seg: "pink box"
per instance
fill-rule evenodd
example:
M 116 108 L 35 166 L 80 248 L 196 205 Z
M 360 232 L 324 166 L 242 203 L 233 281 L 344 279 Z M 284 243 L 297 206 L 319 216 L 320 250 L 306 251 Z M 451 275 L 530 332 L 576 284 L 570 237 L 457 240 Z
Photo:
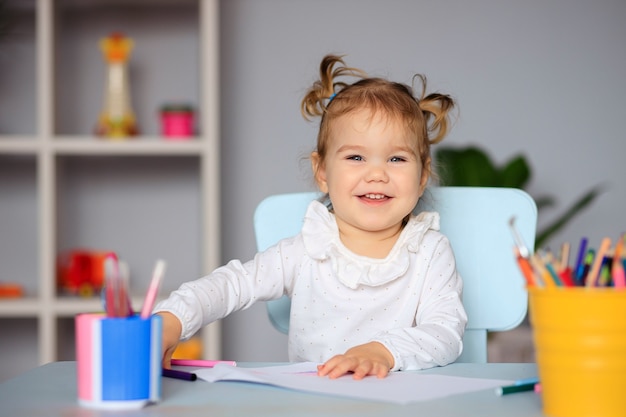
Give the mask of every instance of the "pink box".
M 162 109 L 161 114 L 162 134 L 169 140 L 184 140 L 188 139 L 194 135 L 194 113 L 191 107 L 187 106 L 167 106 Z

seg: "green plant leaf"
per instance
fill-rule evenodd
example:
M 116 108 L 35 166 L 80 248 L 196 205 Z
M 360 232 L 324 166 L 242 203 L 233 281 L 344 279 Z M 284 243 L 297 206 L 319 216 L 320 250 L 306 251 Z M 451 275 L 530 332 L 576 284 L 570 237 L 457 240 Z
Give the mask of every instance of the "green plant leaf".
M 537 206 L 537 210 L 539 211 L 544 208 L 551 207 L 555 205 L 555 201 L 553 197 L 547 196 L 542 196 L 540 197 L 533 197 Z
M 437 163 L 442 169 L 440 173 L 440 181 L 442 185 L 455 186 L 496 186 L 497 172 L 491 160 L 486 153 L 475 147 L 469 147 L 464 149 L 443 148 L 437 151 L 435 155 Z
M 514 158 L 506 164 L 500 173 L 499 177 L 498 186 L 503 187 L 518 188 L 523 189 L 529 180 L 531 175 L 529 166 L 524 157 L 520 155 Z
M 524 156 L 520 155 L 514 157 L 501 168 L 495 166 L 487 152 L 476 146 L 470 146 L 463 148 L 454 148 L 448 147 L 438 148 L 434 153 L 436 163 L 439 167 L 440 184 L 446 186 L 510 187 L 524 189 L 532 175 L 532 171 Z M 604 187 L 596 186 L 579 199 L 564 213 L 555 221 L 538 233 L 535 242 L 535 247 L 540 247 L 555 233 L 561 229 L 573 218 L 593 202 L 600 193 L 604 191 Z M 551 196 L 534 197 L 539 212 L 545 208 L 555 205 L 555 199 Z
M 556 220 L 547 226 L 539 232 L 535 240 L 535 248 L 541 248 L 550 236 L 562 229 L 568 222 L 582 210 L 594 201 L 596 197 L 604 191 L 604 186 L 598 185 L 593 188 L 576 201 L 571 207 Z

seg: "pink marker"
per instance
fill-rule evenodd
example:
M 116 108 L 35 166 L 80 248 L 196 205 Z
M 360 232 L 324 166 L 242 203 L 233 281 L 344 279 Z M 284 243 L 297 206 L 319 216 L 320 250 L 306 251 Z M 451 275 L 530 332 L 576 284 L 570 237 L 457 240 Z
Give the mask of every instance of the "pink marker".
M 612 270 L 614 284 L 615 288 L 626 288 L 626 277 L 622 261 L 622 254 L 624 242 L 624 239 L 626 239 L 626 234 L 623 234 L 619 239 L 616 245 L 613 261 Z
M 207 360 L 182 359 L 181 359 L 171 359 L 171 365 L 183 366 L 200 367 L 213 367 L 218 364 L 223 364 L 232 366 L 236 366 L 236 362 L 234 361 Z
M 152 278 L 150 283 L 149 288 L 144 301 L 143 307 L 140 314 L 140 317 L 145 319 L 150 317 L 158 292 L 161 281 L 164 274 L 166 262 L 162 260 L 158 260 L 155 266 Z

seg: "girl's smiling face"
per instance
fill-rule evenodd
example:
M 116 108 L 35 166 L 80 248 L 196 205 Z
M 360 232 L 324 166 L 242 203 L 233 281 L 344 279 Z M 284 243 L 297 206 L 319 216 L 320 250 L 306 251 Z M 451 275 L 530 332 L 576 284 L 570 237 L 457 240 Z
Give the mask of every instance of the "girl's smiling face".
M 417 145 L 408 128 L 397 118 L 387 117 L 379 112 L 373 113 L 368 108 L 347 114 L 335 120 L 330 131 L 330 139 L 325 159 L 322 161 L 316 151 L 312 155 L 313 168 L 317 183 L 321 191 L 329 194 L 339 229 L 341 235 L 357 236 L 362 232 L 376 232 L 380 238 L 389 237 L 399 234 L 406 216 L 413 210 L 424 190 L 428 179 L 428 171 L 417 156 Z

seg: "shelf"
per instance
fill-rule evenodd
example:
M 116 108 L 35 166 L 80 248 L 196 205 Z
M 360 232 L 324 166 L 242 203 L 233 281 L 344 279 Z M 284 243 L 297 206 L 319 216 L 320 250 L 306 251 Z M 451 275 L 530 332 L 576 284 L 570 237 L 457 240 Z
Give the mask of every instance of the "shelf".
M 219 260 L 219 4 L 216 0 L 8 0 L 9 8 L 15 15 L 14 30 L 3 39 L 0 60 L 0 212 L 0 282 L 18 283 L 25 289 L 24 299 L 0 299 L 1 351 L 7 359 L 14 345 L 29 345 L 36 358 L 26 358 L 23 363 L 0 363 L 0 382 L 7 377 L 6 368 L 17 372 L 40 364 L 73 357 L 73 318 L 77 313 L 102 311 L 100 300 L 58 295 L 56 263 L 59 255 L 74 249 L 113 250 L 130 266 L 130 292 L 141 295 L 147 290 L 156 259 L 166 259 L 167 268 L 160 292 L 164 297 L 185 281 L 192 280 L 217 267 Z M 118 30 L 133 38 L 135 45 L 128 63 L 131 102 L 141 134 L 120 140 L 94 136 L 93 131 L 103 106 L 107 69 L 99 47 L 100 39 Z M 194 110 L 196 137 L 168 139 L 160 134 L 160 109 L 164 104 L 190 104 Z M 202 332 L 205 356 L 220 359 L 220 325 L 215 323 Z M 132 297 L 136 311 L 141 307 L 143 296 Z
M 136 155 L 120 156 L 71 154 L 57 157 L 57 181 L 62 185 L 57 192 L 56 223 L 59 227 L 56 246 L 59 253 L 77 249 L 115 251 L 122 260 L 126 261 L 130 269 L 130 283 L 132 291 L 143 291 L 148 285 L 152 270 L 157 259 L 164 259 L 168 264 L 162 290 L 169 291 L 176 289 L 182 282 L 199 276 L 201 272 L 202 254 L 202 242 L 201 229 L 197 226 L 203 222 L 200 195 L 200 159 L 196 156 L 180 156 Z
M 101 138 L 87 137 L 60 137 L 54 139 L 51 148 L 59 155 L 158 155 L 166 156 L 199 155 L 203 152 L 206 146 L 202 139 L 196 138 L 192 138 L 188 140 L 169 140 L 162 137 L 145 137 L 133 138 L 121 141 L 114 141 Z
M 62 136 L 53 138 L 43 146 L 39 138 L 31 136 L 6 136 L 0 136 L 0 155 L 21 154 L 34 155 L 43 147 L 58 155 L 131 155 L 142 156 L 157 155 L 168 156 L 201 155 L 207 147 L 203 139 L 195 137 L 180 139 L 170 139 L 158 136 L 144 136 L 115 141 L 103 138 L 88 136 Z
M 0 99 L 0 135 L 35 135 L 37 130 L 37 93 L 36 72 L 38 65 L 35 39 L 36 27 L 35 0 L 12 0 L 2 2 L 4 9 L 11 20 L 7 35 L 3 33 L 0 45 L 0 89 L 2 96 L 9 99 Z
M 85 2 L 84 0 L 58 0 L 61 6 L 68 9 L 84 10 L 88 10 L 92 11 L 102 9 L 125 9 L 142 8 L 146 10 L 157 8 L 197 7 L 197 0 L 151 0 L 147 2 L 144 0 L 89 0 L 89 2 Z
M 50 308 L 51 312 L 58 317 L 69 318 L 81 313 L 90 312 L 100 312 L 104 310 L 100 297 L 88 298 L 84 298 L 65 296 L 60 296 L 53 301 Z M 29 318 L 36 317 L 40 314 L 42 309 L 41 302 L 38 298 L 32 297 L 16 298 L 18 299 L 4 298 L 0 298 L 0 317 L 5 318 L 10 317 L 19 318 Z M 143 302 L 143 297 L 139 296 L 134 296 L 131 301 L 135 311 L 139 312 Z
M 19 283 L 28 296 L 34 296 L 39 295 L 39 260 L 37 248 L 38 234 L 37 211 L 39 207 L 36 171 L 37 167 L 37 159 L 34 153 L 19 152 L 15 154 L 0 154 L 0 282 L 8 282 Z
M 41 312 L 41 303 L 38 298 L 30 297 L 26 297 L 24 298 L 14 299 L 4 298 L 0 299 L 0 317 L 7 318 L 7 317 L 16 318 L 20 317 L 25 318 L 35 317 Z
M 133 1 L 127 2 L 99 2 L 91 7 L 77 5 L 86 2 L 60 1 L 57 10 L 57 40 L 58 50 L 55 57 L 54 88 L 56 92 L 54 109 L 55 133 L 59 135 L 89 135 L 93 132 L 104 102 L 106 67 L 99 45 L 100 40 L 114 32 L 122 33 L 132 39 L 133 45 L 127 65 L 130 103 L 140 132 L 146 135 L 156 135 L 160 132 L 159 111 L 164 104 L 175 102 L 186 102 L 196 109 L 196 119 L 201 121 L 203 116 L 199 93 L 202 74 L 200 70 L 200 28 L 199 9 L 201 0 L 180 2 L 170 0 L 160 2 L 156 7 L 150 2 Z
M 100 297 L 87 298 L 71 297 L 59 297 L 54 300 L 52 309 L 57 317 L 73 317 L 78 314 L 83 313 L 103 312 L 103 306 Z
M 28 136 L 3 136 L 0 140 L 0 155 L 5 154 L 35 154 L 40 146 L 38 139 L 34 137 Z
M 52 309 L 57 317 L 70 318 L 82 313 L 89 312 L 103 312 L 103 305 L 100 297 L 86 298 L 64 296 L 60 296 L 54 300 Z M 138 313 L 141 310 L 144 300 L 143 296 L 132 296 L 131 303 L 134 311 Z M 157 299 L 162 299 L 162 296 Z

